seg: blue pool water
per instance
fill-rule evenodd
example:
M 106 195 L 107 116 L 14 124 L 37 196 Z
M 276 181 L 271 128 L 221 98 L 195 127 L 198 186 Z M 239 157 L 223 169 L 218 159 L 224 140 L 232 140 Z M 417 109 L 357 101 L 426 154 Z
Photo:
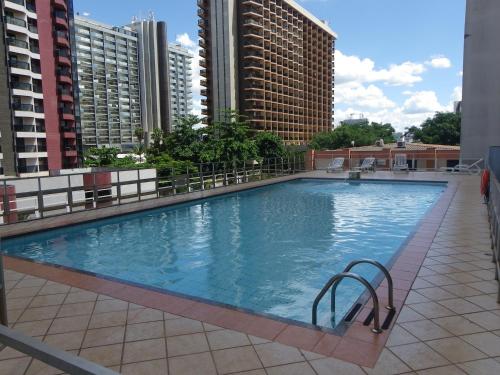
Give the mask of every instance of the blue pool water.
M 193 202 L 4 240 L 1 247 L 4 253 L 79 269 L 253 310 L 310 323 L 312 302 L 326 281 L 353 259 L 372 258 L 386 264 L 413 230 L 418 222 L 446 187 L 442 184 L 406 183 L 351 183 L 321 180 L 299 180 Z M 337 318 L 345 314 L 362 292 L 362 288 L 346 279 L 337 290 Z M 320 308 L 319 322 L 329 326 L 329 301 L 326 297 Z M 371 280 L 377 273 L 365 265 L 355 269 Z

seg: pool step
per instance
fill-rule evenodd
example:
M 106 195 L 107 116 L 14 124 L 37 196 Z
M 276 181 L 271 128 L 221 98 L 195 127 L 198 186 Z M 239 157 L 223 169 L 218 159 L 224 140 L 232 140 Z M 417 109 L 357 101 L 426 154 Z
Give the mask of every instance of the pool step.
M 346 267 L 343 272 L 335 275 L 327 282 L 315 299 L 312 308 L 312 324 L 317 326 L 317 309 L 320 301 L 331 287 L 331 313 L 335 316 L 335 295 L 338 284 L 345 278 L 353 279 L 363 284 L 370 294 L 373 304 L 373 309 L 363 323 L 366 326 L 370 325 L 373 319 L 373 326 L 372 331 L 375 333 L 381 333 L 390 326 L 391 322 L 395 315 L 396 310 L 393 301 L 393 283 L 392 278 L 388 270 L 380 263 L 374 260 L 368 259 L 361 259 L 349 263 Z M 384 275 L 387 280 L 388 288 L 388 307 L 389 312 L 381 327 L 379 320 L 379 302 L 378 297 L 374 288 L 366 279 L 355 273 L 350 272 L 352 268 L 359 264 L 369 264 L 378 268 Z M 361 307 L 361 304 L 358 303 L 351 309 L 344 319 L 347 323 L 352 320 Z

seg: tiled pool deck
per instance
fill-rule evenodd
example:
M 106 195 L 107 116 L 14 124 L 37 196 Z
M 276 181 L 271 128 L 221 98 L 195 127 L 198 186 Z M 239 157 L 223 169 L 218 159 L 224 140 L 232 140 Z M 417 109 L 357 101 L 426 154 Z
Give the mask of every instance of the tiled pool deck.
M 125 374 L 224 374 L 243 373 L 248 375 L 303 374 L 393 374 L 408 373 L 431 374 L 500 374 L 500 306 L 497 302 L 486 209 L 479 195 L 479 178 L 475 176 L 452 176 L 434 173 L 396 174 L 378 172 L 363 177 L 432 180 L 450 180 L 449 187 L 402 252 L 391 270 L 395 284 L 395 296 L 399 315 L 391 330 L 377 336 L 357 320 L 342 337 L 270 319 L 147 290 L 62 269 L 9 258 L 5 259 L 10 324 L 17 330 L 39 338 L 55 346 L 85 357 Z M 0 353 L 0 374 L 59 374 L 57 371 L 8 348 Z M 311 172 L 307 177 L 340 177 L 322 172 Z M 377 291 L 384 302 L 387 291 L 383 284 Z

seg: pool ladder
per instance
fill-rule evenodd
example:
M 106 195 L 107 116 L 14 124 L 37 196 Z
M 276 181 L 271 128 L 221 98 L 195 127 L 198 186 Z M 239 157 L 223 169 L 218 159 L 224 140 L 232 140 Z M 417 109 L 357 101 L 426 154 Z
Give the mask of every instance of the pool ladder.
M 317 309 L 320 301 L 331 287 L 331 311 L 334 317 L 335 311 L 335 296 L 337 287 L 342 279 L 347 278 L 356 280 L 363 284 L 370 294 L 373 302 L 373 308 L 371 312 L 365 320 L 363 324 L 368 326 L 373 318 L 373 326 L 372 331 L 377 334 L 382 332 L 389 327 L 391 321 L 394 316 L 396 311 L 393 300 L 393 283 L 392 278 L 388 270 L 380 263 L 374 260 L 368 259 L 362 259 L 353 261 L 346 266 L 342 273 L 336 274 L 327 282 L 314 301 L 312 309 L 312 324 L 317 326 Z M 352 268 L 359 264 L 370 264 L 380 269 L 387 280 L 388 286 L 388 305 L 385 307 L 390 311 L 381 328 L 380 324 L 379 303 L 378 297 L 373 286 L 364 278 L 357 274 L 350 272 Z M 361 307 L 361 304 L 356 304 L 347 315 L 351 319 Z

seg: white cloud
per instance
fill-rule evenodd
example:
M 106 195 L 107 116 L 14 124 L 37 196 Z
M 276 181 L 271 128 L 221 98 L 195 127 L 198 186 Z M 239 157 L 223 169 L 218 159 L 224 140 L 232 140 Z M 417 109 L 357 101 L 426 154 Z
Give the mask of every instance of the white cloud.
M 182 45 L 186 48 L 194 49 L 197 45 L 194 41 L 190 39 L 189 35 L 187 33 L 183 33 L 176 36 L 176 41 Z
M 183 47 L 189 50 L 194 56 L 191 63 L 192 73 L 193 104 L 193 109 L 190 113 L 201 117 L 201 97 L 200 92 L 201 88 L 200 63 L 201 57 L 199 56 L 199 52 L 200 48 L 196 42 L 191 39 L 187 33 L 183 33 L 176 36 L 176 42 L 180 43 Z
M 439 69 L 446 69 L 451 67 L 452 66 L 451 62 L 447 57 L 443 56 L 436 56 L 432 58 L 431 59 L 431 60 L 425 62 L 425 64 L 432 67 L 432 68 Z
M 458 76 L 463 77 L 463 71 L 461 71 L 457 73 Z
M 452 94 L 451 99 L 453 102 L 457 101 L 461 101 L 462 99 L 462 87 L 460 86 L 456 86 L 458 87 L 455 87 Z
M 434 91 L 419 91 L 416 92 L 404 102 L 402 109 L 404 113 L 409 114 L 417 114 L 433 112 L 442 111 L 446 109 L 440 104 L 436 94 Z
M 358 82 L 350 82 L 337 86 L 335 93 L 335 102 L 351 105 L 357 105 L 361 107 L 375 109 L 393 108 L 397 105 L 387 97 L 380 88 L 372 84 L 365 86 Z
M 422 81 L 421 75 L 426 69 L 424 65 L 420 63 L 416 63 L 408 61 L 400 64 L 391 64 L 388 68 L 380 69 L 376 69 L 374 61 L 368 58 L 361 59 L 357 56 L 353 56 L 344 55 L 340 50 L 336 50 L 335 55 L 335 70 L 336 74 L 335 79 L 336 84 L 341 84 L 354 81 L 364 83 L 382 82 L 385 84 L 395 86 L 410 86 Z

